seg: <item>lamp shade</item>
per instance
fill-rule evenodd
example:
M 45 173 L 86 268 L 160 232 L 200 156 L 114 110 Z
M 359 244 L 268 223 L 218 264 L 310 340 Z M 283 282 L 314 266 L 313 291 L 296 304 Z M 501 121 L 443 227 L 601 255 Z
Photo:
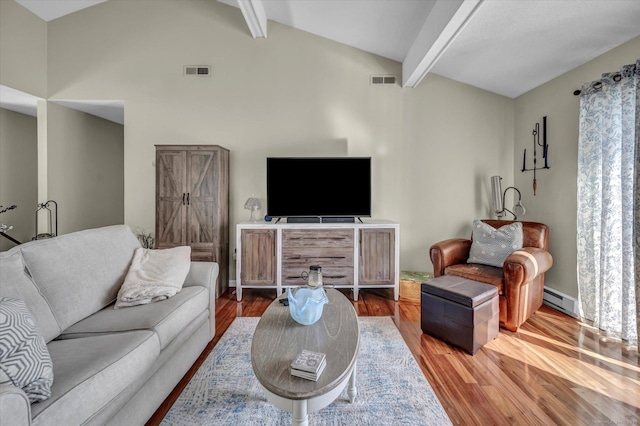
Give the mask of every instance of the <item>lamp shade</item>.
M 523 216 L 526 214 L 526 210 L 522 203 L 520 199 L 513 208 L 514 214 L 517 216 Z
M 261 204 L 259 199 L 252 196 L 245 202 L 244 208 L 248 210 L 255 211 L 261 209 Z

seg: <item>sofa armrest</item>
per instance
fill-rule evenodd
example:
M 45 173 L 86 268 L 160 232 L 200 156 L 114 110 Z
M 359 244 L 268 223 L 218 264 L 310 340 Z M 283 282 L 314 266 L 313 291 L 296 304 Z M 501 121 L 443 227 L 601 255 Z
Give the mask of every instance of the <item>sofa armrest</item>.
M 430 249 L 430 256 L 434 269 L 434 277 L 443 276 L 445 268 L 451 265 L 467 262 L 472 241 L 469 239 L 459 239 L 449 239 L 433 244 Z
M 213 339 L 215 335 L 215 314 L 216 284 L 219 273 L 219 267 L 218 263 L 212 262 L 191 262 L 191 266 L 183 286 L 203 286 L 207 288 L 209 292 L 210 322 L 210 339 Z
M 0 384 L 0 425 L 25 426 L 29 426 L 31 423 L 31 415 L 29 399 L 24 391 L 15 386 L 7 384 Z
M 219 271 L 219 265 L 214 262 L 191 262 L 190 269 L 183 286 L 203 286 L 212 290 L 215 295 L 215 285 Z
M 539 275 L 544 273 L 551 268 L 553 261 L 551 254 L 547 251 L 543 249 L 532 247 L 525 247 L 514 252 L 506 258 L 503 267 L 505 279 L 505 285 L 516 285 L 520 286 L 531 281 Z

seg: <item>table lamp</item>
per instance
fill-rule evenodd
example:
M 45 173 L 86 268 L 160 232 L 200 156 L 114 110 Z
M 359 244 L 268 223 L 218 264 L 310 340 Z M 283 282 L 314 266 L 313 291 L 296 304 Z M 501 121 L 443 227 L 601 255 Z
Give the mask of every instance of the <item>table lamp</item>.
M 261 204 L 259 199 L 257 198 L 252 194 L 252 195 L 245 203 L 244 208 L 251 211 L 250 220 L 250 222 L 254 223 L 257 221 L 256 220 L 254 216 L 254 212 L 261 209 Z

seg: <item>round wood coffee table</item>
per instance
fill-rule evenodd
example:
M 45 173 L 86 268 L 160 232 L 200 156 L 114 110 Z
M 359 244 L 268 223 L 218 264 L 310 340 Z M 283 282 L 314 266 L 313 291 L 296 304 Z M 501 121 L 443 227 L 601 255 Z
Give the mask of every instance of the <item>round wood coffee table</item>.
M 356 362 L 359 346 L 360 335 L 357 314 L 351 302 L 340 292 L 334 289 L 325 289 L 330 303 L 325 305 L 321 319 L 314 324 L 307 326 L 301 325 L 294 321 L 289 312 L 289 307 L 283 305 L 276 299 L 266 310 L 259 321 L 252 340 L 251 357 L 253 370 L 265 393 L 267 400 L 279 408 L 292 413 L 292 425 L 308 425 L 308 413 L 322 409 L 334 401 L 349 384 L 348 395 L 352 403 L 357 395 L 356 384 Z M 304 349 L 325 353 L 327 365 L 316 382 L 290 375 L 290 364 L 299 352 Z

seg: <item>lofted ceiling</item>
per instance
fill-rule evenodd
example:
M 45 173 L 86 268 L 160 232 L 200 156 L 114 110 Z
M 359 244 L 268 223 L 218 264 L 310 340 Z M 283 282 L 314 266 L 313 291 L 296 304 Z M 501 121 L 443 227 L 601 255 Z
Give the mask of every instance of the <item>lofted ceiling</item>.
M 403 66 L 402 85 L 407 88 L 416 87 L 427 73 L 432 72 L 498 94 L 514 98 L 640 35 L 640 0 L 257 0 L 217 0 L 240 9 L 247 23 L 248 35 L 268 38 L 268 21 L 274 21 L 400 62 Z M 49 21 L 108 0 L 14 0 L 44 20 Z M 5 93 L 2 89 L 0 101 L 6 105 Z M 92 114 L 98 109 L 94 101 Z M 82 103 L 72 105 L 81 110 Z

